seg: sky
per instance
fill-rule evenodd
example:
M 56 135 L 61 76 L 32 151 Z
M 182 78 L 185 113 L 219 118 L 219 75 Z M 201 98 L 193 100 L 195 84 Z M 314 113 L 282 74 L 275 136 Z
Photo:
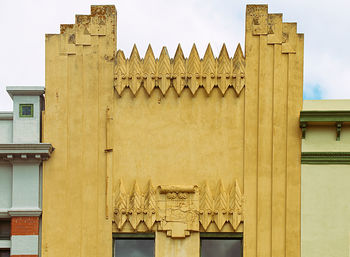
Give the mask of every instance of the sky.
M 6 86 L 45 86 L 45 34 L 59 33 L 59 24 L 65 24 L 74 23 L 75 14 L 90 14 L 90 5 L 113 4 L 117 7 L 117 48 L 123 50 L 127 57 L 130 53 L 133 45 L 136 44 L 142 57 L 145 53 L 149 42 L 152 46 L 155 56 L 159 56 L 162 47 L 166 45 L 171 58 L 174 54 L 179 42 L 182 46 L 185 56 L 188 56 L 193 43 L 196 43 L 199 54 L 202 58 L 209 42 L 213 49 L 214 55 L 218 56 L 223 43 L 225 43 L 232 57 L 239 42 L 244 48 L 245 8 L 246 4 L 252 3 L 269 4 L 269 13 L 283 13 L 283 21 L 288 22 L 298 22 L 298 33 L 305 33 L 304 62 L 304 99 L 350 99 L 350 20 L 348 13 L 350 6 L 350 1 L 346 0 L 287 0 L 256 1 L 220 0 L 122 0 L 117 1 L 63 0 L 1 0 L 0 17 L 0 111 L 7 111 L 12 110 L 12 102 L 6 91 Z

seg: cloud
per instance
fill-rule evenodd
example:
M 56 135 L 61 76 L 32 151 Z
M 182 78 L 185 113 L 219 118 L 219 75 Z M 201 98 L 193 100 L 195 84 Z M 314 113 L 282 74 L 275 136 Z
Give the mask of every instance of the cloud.
M 322 99 L 322 91 L 319 85 L 306 85 L 308 86 L 304 86 L 303 95 L 303 99 L 306 100 L 317 100 Z
M 126 57 L 130 54 L 133 44 L 137 44 L 142 57 L 151 42 L 156 57 L 160 54 L 161 48 L 166 45 L 170 56 L 174 55 L 178 42 L 182 45 L 184 53 L 188 56 L 193 43 L 196 43 L 200 55 L 203 56 L 208 43 L 210 42 L 215 55 L 219 54 L 222 45 L 225 41 L 230 54 L 232 56 L 239 41 L 244 48 L 244 31 L 245 5 L 249 2 L 225 0 L 180 0 L 176 1 L 164 0 L 119 0 L 106 3 L 115 4 L 118 11 L 117 40 L 118 48 L 125 51 Z M 17 1 L 3 0 L 0 12 L 0 27 L 3 36 L 0 45 L 0 110 L 10 110 L 12 103 L 5 91 L 5 86 L 12 85 L 38 85 L 43 86 L 45 82 L 45 33 L 59 33 L 59 24 L 74 23 L 74 14 L 89 14 L 91 4 L 107 4 L 100 0 L 89 1 L 83 0 L 72 1 L 64 0 L 39 0 L 33 1 L 21 0 Z M 324 98 L 350 98 L 350 69 L 348 44 L 350 40 L 348 12 L 350 5 L 349 1 L 333 0 L 331 4 L 327 1 L 307 1 L 297 0 L 291 1 L 269 0 L 269 13 L 278 12 L 284 14 L 284 21 L 298 22 L 298 32 L 305 33 L 304 87 L 306 92 L 311 85 L 319 85 L 320 95 Z M 259 3 L 255 0 L 248 3 Z

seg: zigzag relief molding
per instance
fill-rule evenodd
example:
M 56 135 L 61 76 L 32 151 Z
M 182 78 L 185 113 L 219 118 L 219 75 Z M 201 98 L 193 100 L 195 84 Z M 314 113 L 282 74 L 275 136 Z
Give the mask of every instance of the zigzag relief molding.
M 77 55 L 77 46 L 91 46 L 93 43 L 92 37 L 96 36 L 101 37 L 109 36 L 110 40 L 115 41 L 115 26 L 116 14 L 115 6 L 111 5 L 96 6 L 92 5 L 91 8 L 91 15 L 75 15 L 75 24 L 60 24 L 60 32 L 61 36 L 60 43 L 60 54 L 67 55 Z M 106 57 L 107 58 L 111 58 L 110 56 Z
M 247 5 L 247 22 L 251 24 L 251 28 L 253 36 L 267 35 L 267 44 L 278 44 L 282 45 L 281 52 L 284 54 L 296 54 L 296 49 L 298 36 L 303 36 L 297 33 L 297 23 L 283 22 L 282 14 L 272 14 L 268 13 L 268 5 Z
M 236 231 L 244 216 L 243 205 L 243 196 L 239 187 L 237 180 L 225 189 L 220 179 L 214 192 L 210 189 L 206 181 L 201 187 L 195 185 L 187 186 L 179 185 L 167 186 L 161 185 L 155 188 L 149 180 L 145 193 L 141 191 L 136 180 L 130 194 L 127 193 L 121 180 L 119 186 L 118 192 L 115 198 L 114 213 L 114 221 L 118 230 L 122 232 L 126 223 L 129 222 L 135 232 L 139 231 L 139 226 L 142 222 L 149 231 L 164 231 L 173 238 L 183 238 L 190 235 L 190 231 L 200 231 L 200 224 L 205 232 L 211 223 L 215 224 L 220 232 L 223 228 L 226 222 L 232 226 L 233 231 Z
M 208 45 L 203 59 L 200 59 L 195 43 L 188 58 L 185 58 L 179 43 L 174 58 L 170 59 L 166 47 L 163 48 L 158 59 L 156 59 L 151 46 L 149 45 L 143 60 L 140 57 L 135 44 L 128 60 L 122 51 L 118 49 L 116 57 L 114 87 L 120 96 L 125 88 L 129 87 L 134 95 L 135 95 L 142 85 L 149 95 L 155 87 L 159 87 L 164 96 L 170 87 L 174 87 L 179 96 L 185 87 L 189 87 L 193 95 L 201 85 L 209 95 L 214 86 L 218 86 L 223 95 L 229 87 L 233 87 L 238 97 L 245 85 L 245 59 L 240 44 L 238 45 L 233 58 L 229 57 L 225 44 L 223 45 L 218 58 L 215 58 L 210 44 Z

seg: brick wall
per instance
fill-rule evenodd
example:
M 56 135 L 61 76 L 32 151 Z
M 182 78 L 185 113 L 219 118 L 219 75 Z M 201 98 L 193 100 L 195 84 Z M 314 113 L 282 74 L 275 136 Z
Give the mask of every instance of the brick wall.
M 39 233 L 39 217 L 13 217 L 11 220 L 11 235 L 38 235 Z

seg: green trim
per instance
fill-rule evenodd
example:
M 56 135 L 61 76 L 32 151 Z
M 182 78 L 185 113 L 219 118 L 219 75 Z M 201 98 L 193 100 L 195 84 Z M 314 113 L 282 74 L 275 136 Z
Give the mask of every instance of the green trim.
M 302 152 L 301 155 L 301 163 L 304 164 L 350 164 L 350 152 Z
M 310 123 L 317 122 L 328 122 L 335 123 L 336 133 L 336 141 L 340 141 L 343 122 L 350 122 L 350 111 L 301 111 L 300 114 L 300 127 L 302 130 L 302 139 L 305 139 L 306 131 L 307 128 Z
M 350 122 L 350 111 L 301 111 L 300 114 L 300 122 L 346 122 Z
M 34 115 L 34 105 L 32 104 L 20 104 L 19 107 L 19 117 L 26 118 L 35 116 Z M 27 114 L 23 114 L 22 111 L 23 107 L 31 107 L 31 113 L 26 115 Z
M 119 239 L 117 238 L 124 239 L 153 239 L 155 238 L 155 234 L 153 233 L 113 233 L 113 239 Z

